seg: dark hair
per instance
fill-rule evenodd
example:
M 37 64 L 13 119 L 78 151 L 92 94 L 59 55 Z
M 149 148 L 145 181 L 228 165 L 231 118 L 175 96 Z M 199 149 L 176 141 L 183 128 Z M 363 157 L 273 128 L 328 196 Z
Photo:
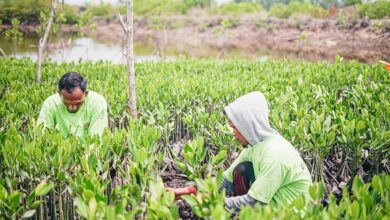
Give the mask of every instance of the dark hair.
M 70 92 L 74 90 L 75 88 L 80 87 L 80 89 L 84 92 L 86 91 L 87 83 L 84 79 L 79 73 L 75 72 L 70 72 L 65 74 L 64 74 L 59 81 L 58 86 L 59 91 L 64 90 L 65 90 L 68 92 Z

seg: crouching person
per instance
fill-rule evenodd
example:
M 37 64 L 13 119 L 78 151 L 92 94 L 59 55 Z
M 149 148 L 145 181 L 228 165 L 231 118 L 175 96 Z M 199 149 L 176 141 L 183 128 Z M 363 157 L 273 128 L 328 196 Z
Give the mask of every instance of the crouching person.
M 239 98 L 224 108 L 226 114 L 229 120 L 229 124 L 233 131 L 233 135 L 244 148 L 238 157 L 223 174 L 223 181 L 220 189 L 225 188 L 227 193 L 231 193 L 235 196 L 226 199 L 225 204 L 228 209 L 232 209 L 236 212 L 240 210 L 243 205 L 253 205 L 257 203 L 264 204 L 269 204 L 273 207 L 290 203 L 296 198 L 301 195 L 307 195 L 310 184 L 312 183 L 311 176 L 306 165 L 296 149 L 274 129 L 270 126 L 268 117 L 269 111 L 267 102 L 263 94 L 259 92 L 252 92 Z

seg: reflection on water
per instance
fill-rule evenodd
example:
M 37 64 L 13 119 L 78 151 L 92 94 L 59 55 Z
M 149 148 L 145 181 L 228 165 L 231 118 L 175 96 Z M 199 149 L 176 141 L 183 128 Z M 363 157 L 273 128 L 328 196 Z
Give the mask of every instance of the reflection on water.
M 126 63 L 125 57 L 124 57 L 120 43 L 104 42 L 100 42 L 88 37 L 83 37 L 79 38 L 68 38 L 67 40 L 61 39 L 54 39 L 56 44 L 48 44 L 48 57 L 57 62 L 86 61 L 93 61 L 106 60 L 115 63 Z M 0 40 L 0 46 L 7 56 L 13 56 L 18 58 L 25 57 L 29 57 L 34 60 L 37 60 L 38 39 L 33 37 L 26 37 L 22 45 L 15 45 L 1 37 Z M 174 60 L 174 56 L 168 56 L 160 57 L 153 55 L 149 45 L 145 45 L 141 43 L 134 43 L 135 51 L 135 62 L 137 63 L 147 61 Z
M 122 64 L 126 63 L 122 50 L 121 42 L 109 42 L 101 41 L 88 37 L 63 36 L 59 37 L 51 38 L 48 44 L 48 57 L 57 62 L 86 61 L 91 61 L 95 62 L 101 60 L 110 61 L 117 64 Z M 164 56 L 158 56 L 155 49 L 152 40 L 145 42 L 134 42 L 135 60 L 136 63 L 147 61 L 169 61 L 174 60 L 176 56 L 183 55 L 192 57 L 209 58 L 248 59 L 252 59 L 264 61 L 268 59 L 268 56 L 264 56 L 265 53 L 246 54 L 238 50 L 231 49 L 227 50 L 223 49 L 223 56 L 221 56 L 221 52 L 217 49 L 202 45 L 195 48 L 191 47 L 185 48 L 179 48 L 175 45 L 168 45 L 163 52 Z M 11 56 L 19 58 L 24 57 L 29 57 L 34 60 L 37 60 L 38 40 L 37 36 L 25 36 L 22 45 L 15 45 L 5 39 L 0 37 L 0 48 L 4 51 L 7 56 Z

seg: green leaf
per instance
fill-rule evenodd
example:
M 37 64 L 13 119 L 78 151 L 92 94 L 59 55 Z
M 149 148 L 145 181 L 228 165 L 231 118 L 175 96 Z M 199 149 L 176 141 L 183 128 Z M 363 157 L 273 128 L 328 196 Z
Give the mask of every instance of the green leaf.
M 353 181 L 352 187 L 352 191 L 353 191 L 355 195 L 358 195 L 363 184 L 363 183 L 360 177 L 358 175 L 356 176 L 355 177 Z
M 11 207 L 14 208 L 18 207 L 21 204 L 19 204 L 23 194 L 22 193 L 18 191 L 15 191 L 10 194 L 10 199 Z
M 364 129 L 365 127 L 366 126 L 364 121 L 359 121 L 356 125 L 357 130 L 360 131 Z
M 301 197 L 299 197 L 293 201 L 294 206 L 299 210 L 303 209 L 303 208 L 305 204 L 304 198 L 300 196 Z
M 329 132 L 327 136 L 327 139 L 329 143 L 332 143 L 334 141 L 335 137 L 335 133 L 333 130 Z
M 214 165 L 218 164 L 223 160 L 224 160 L 227 154 L 227 151 L 225 150 L 220 150 L 218 154 L 212 159 L 211 164 Z
M 31 209 L 27 211 L 23 214 L 22 218 L 29 218 L 33 216 L 36 212 L 36 210 L 35 209 Z
M 374 175 L 374 177 L 371 184 L 372 184 L 373 187 L 375 191 L 379 192 L 377 193 L 382 193 L 383 189 L 382 183 L 380 177 L 376 175 L 375 177 Z
M 357 201 L 354 201 L 352 204 L 352 217 L 354 218 L 358 218 L 360 210 L 360 207 Z
M 371 207 L 373 205 L 373 201 L 371 197 L 368 195 L 364 195 L 363 194 L 362 199 L 366 207 Z
M 386 191 L 390 192 L 390 175 L 386 175 L 385 178 L 385 183 Z
M 388 131 L 386 131 L 383 135 L 384 139 L 390 139 L 390 130 Z
M 179 169 L 184 172 L 185 171 L 187 170 L 187 167 L 185 163 L 178 161 L 176 161 L 176 163 Z
M 193 196 L 189 195 L 183 195 L 182 198 L 192 207 L 196 206 L 198 204 L 196 200 Z
M 34 202 L 35 196 L 35 190 L 33 190 L 26 198 L 26 206 L 29 207 L 30 207 L 33 202 Z
M 8 193 L 4 187 L 0 185 L 0 201 L 5 199 L 6 197 L 7 199 Z
M 190 144 L 186 143 L 185 145 L 184 143 L 184 153 L 192 152 L 192 148 L 191 148 Z
M 37 207 L 45 202 L 44 200 L 36 200 L 38 201 L 34 201 L 30 206 L 30 208 L 37 208 Z
M 75 202 L 76 208 L 77 206 L 76 210 L 77 212 L 80 216 L 81 217 L 87 219 L 88 217 L 88 210 L 86 205 L 80 198 L 76 198 Z
M 36 187 L 35 192 L 36 196 L 41 196 L 45 195 L 54 187 L 53 183 L 47 183 L 46 180 L 44 180 Z
M 316 185 L 312 184 L 309 188 L 309 192 L 310 196 L 311 197 L 313 201 L 317 201 L 317 189 Z

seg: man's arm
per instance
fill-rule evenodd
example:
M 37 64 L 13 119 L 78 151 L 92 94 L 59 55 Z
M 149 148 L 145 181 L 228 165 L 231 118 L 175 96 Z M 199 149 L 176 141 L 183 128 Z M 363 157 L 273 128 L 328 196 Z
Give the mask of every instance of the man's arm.
M 88 132 L 90 136 L 98 134 L 97 135 L 101 136 L 104 130 L 104 128 L 108 127 L 108 119 L 107 104 L 105 100 L 103 102 L 99 103 L 96 110 L 92 116 L 90 122 Z

